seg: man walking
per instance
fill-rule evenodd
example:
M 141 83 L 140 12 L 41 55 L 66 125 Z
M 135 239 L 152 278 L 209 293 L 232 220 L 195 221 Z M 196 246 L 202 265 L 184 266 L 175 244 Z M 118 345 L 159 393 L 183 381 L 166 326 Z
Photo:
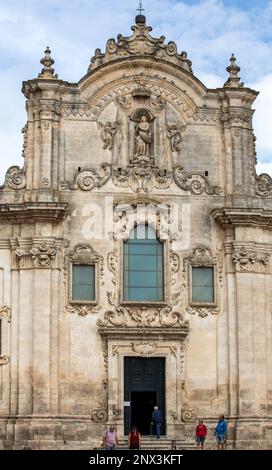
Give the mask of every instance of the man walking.
M 153 425 L 153 430 L 155 431 L 157 439 L 160 439 L 160 429 L 162 421 L 162 417 L 161 412 L 158 407 L 159 406 L 154 406 L 154 410 L 152 413 L 152 420 L 151 425 Z

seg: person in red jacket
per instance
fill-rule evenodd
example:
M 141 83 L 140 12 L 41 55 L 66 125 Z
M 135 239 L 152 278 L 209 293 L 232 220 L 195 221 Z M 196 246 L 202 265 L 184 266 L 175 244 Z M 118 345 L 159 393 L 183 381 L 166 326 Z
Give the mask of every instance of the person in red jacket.
M 198 424 L 196 427 L 196 440 L 198 449 L 204 450 L 205 439 L 207 434 L 207 428 L 203 421 L 203 420 L 200 419 Z

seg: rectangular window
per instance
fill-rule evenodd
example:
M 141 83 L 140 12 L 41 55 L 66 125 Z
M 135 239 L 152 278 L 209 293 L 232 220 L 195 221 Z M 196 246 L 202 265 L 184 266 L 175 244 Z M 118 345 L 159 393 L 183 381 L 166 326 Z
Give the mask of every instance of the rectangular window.
M 72 301 L 95 301 L 95 265 L 72 265 Z
M 192 302 L 214 303 L 214 267 L 192 267 Z
M 124 300 L 135 301 L 151 301 L 151 302 L 164 300 L 164 286 L 163 263 L 163 245 L 156 240 L 152 242 L 152 240 L 142 241 L 137 240 L 124 245 Z

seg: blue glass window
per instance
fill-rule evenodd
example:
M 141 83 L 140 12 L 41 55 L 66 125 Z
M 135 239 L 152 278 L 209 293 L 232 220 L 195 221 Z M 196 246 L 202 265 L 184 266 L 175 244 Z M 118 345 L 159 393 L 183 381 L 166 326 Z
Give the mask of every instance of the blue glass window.
M 131 231 L 129 239 L 124 244 L 124 301 L 164 301 L 164 284 L 163 261 L 163 245 L 156 237 L 154 230 L 149 225 L 138 225 Z
M 192 267 L 192 302 L 205 302 L 214 303 L 214 267 Z
M 95 301 L 95 266 L 91 265 L 73 265 L 72 270 L 72 301 Z

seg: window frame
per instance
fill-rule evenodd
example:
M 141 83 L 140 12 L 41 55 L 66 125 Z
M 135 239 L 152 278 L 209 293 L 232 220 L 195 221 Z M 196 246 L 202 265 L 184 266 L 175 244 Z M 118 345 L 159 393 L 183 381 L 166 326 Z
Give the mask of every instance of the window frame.
M 199 307 L 217 307 L 218 303 L 217 298 L 218 300 L 217 294 L 218 296 L 217 289 L 217 267 L 215 264 L 209 263 L 211 264 L 206 264 L 206 263 L 202 265 L 191 263 L 190 262 L 189 269 L 189 304 L 190 306 Z M 201 301 L 197 302 L 192 300 L 193 289 L 192 278 L 192 272 L 193 268 L 212 268 L 213 270 L 213 280 L 214 296 L 214 300 L 213 302 L 209 302 Z
M 168 240 L 161 240 L 156 229 L 152 224 L 148 224 L 145 222 L 140 222 L 135 224 L 130 230 L 127 238 L 123 238 L 120 242 L 120 279 L 119 302 L 121 305 L 154 306 L 166 306 L 169 302 L 169 282 L 170 278 L 169 269 L 169 251 Z M 146 300 L 148 301 L 124 300 L 124 244 L 129 238 L 131 231 L 135 229 L 139 225 L 148 225 L 155 232 L 157 240 L 162 244 L 163 256 L 163 270 L 162 268 L 163 276 L 163 300 L 158 301 L 154 301 Z
M 97 263 L 83 262 L 82 263 L 78 262 L 74 262 L 70 261 L 69 264 L 69 298 L 68 300 L 70 304 L 87 305 L 95 305 L 99 302 L 97 300 L 98 284 L 98 268 Z M 77 300 L 73 299 L 73 266 L 93 266 L 94 268 L 94 300 Z

